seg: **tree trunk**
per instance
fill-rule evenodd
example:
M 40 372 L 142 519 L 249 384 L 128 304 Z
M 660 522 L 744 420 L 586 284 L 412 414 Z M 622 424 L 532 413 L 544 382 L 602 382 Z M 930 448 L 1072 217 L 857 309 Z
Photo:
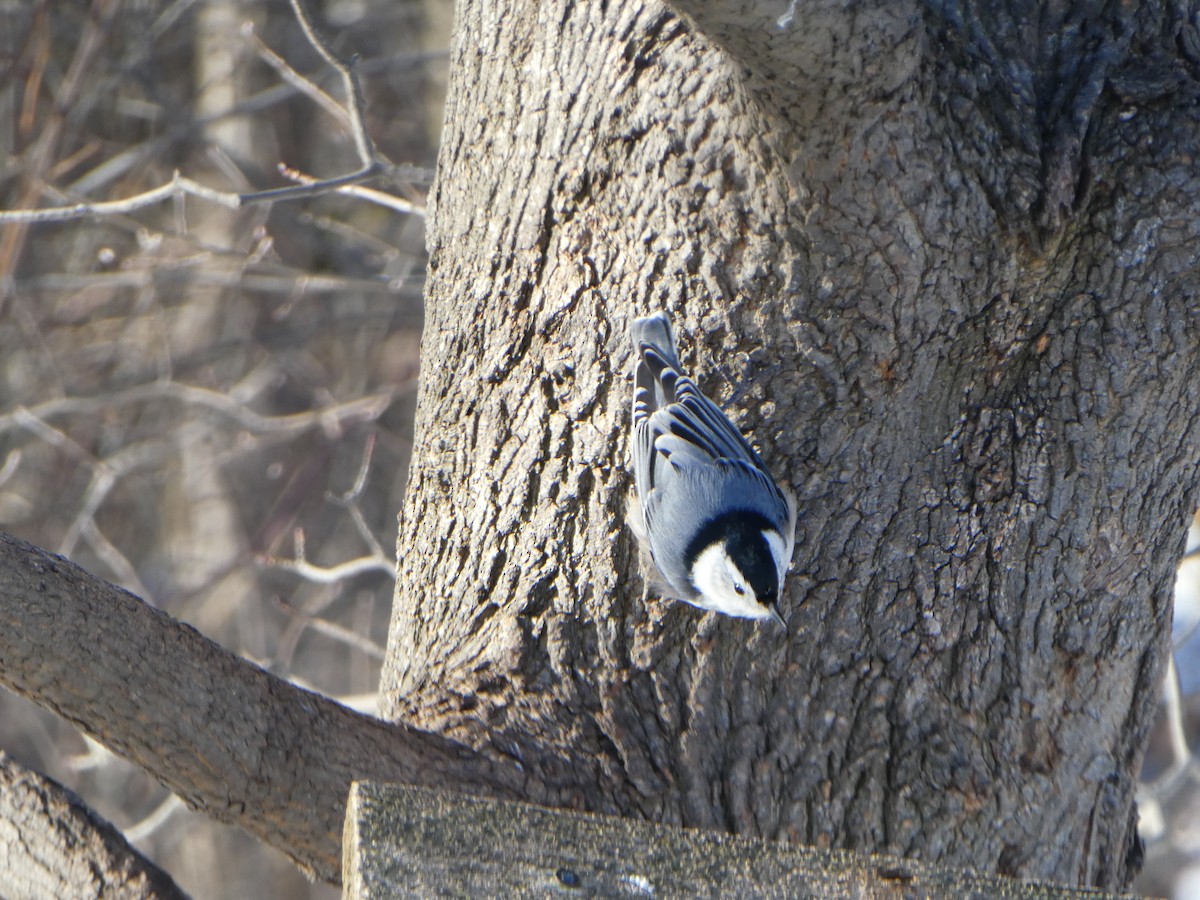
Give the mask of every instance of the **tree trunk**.
M 512 760 L 556 789 L 545 801 L 637 817 L 1107 887 L 1126 883 L 1137 863 L 1134 790 L 1170 618 L 1172 574 L 1195 503 L 1191 461 L 1198 428 L 1195 232 L 1198 37 L 1192 21 L 1155 5 L 1009 3 L 1003 11 L 973 4 L 592 3 L 461 0 L 457 15 L 445 133 L 428 242 L 431 258 L 416 445 L 399 540 L 400 575 L 383 686 L 388 714 Z M 674 315 L 683 357 L 800 499 L 798 547 L 782 608 L 790 633 L 643 596 L 626 524 L 630 319 L 661 307 Z

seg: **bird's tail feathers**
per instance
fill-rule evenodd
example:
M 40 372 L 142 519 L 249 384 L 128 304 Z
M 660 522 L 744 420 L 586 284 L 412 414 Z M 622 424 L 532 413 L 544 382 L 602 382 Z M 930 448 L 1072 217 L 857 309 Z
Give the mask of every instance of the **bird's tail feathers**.
M 664 311 L 653 315 L 635 319 L 631 327 L 631 340 L 636 356 L 640 357 L 642 345 L 646 345 L 654 348 L 667 363 L 677 369 L 681 369 L 672 327 L 668 316 Z
M 635 423 L 641 414 L 647 416 L 675 400 L 676 381 L 681 373 L 681 367 L 669 318 L 666 313 L 660 312 L 650 316 L 636 319 L 631 326 L 631 338 L 634 350 L 635 410 Z

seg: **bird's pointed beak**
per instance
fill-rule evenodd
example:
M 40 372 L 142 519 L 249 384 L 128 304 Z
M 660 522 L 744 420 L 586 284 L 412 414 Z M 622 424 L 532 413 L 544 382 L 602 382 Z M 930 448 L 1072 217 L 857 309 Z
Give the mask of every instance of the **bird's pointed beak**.
M 773 604 L 768 607 L 771 618 L 776 622 L 784 629 L 785 633 L 790 633 L 786 623 L 780 614 L 777 607 Z

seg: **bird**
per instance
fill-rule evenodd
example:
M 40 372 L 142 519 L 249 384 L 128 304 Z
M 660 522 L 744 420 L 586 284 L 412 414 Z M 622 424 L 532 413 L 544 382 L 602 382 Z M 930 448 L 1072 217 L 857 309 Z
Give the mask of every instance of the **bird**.
M 632 414 L 632 461 L 637 495 L 628 518 L 642 548 L 652 586 L 666 597 L 729 616 L 774 621 L 787 629 L 777 606 L 794 549 L 797 512 L 794 496 L 780 488 L 758 454 L 718 406 L 705 396 L 681 366 L 669 315 L 661 312 L 633 320 L 631 331 L 635 369 Z

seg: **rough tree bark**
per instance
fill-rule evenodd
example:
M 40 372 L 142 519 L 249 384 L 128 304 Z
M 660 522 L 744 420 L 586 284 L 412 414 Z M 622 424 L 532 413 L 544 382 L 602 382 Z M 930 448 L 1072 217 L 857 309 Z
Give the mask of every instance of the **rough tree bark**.
M 1192 461 L 1200 409 L 1195 257 L 1198 35 L 1193 19 L 1167 4 L 901 4 L 746 2 L 460 2 L 445 131 L 429 239 L 431 261 L 417 443 L 399 540 L 400 576 L 383 687 L 390 716 L 510 759 L 562 790 L 547 800 L 618 814 L 987 868 L 996 872 L 1102 886 L 1124 884 L 1138 860 L 1133 793 L 1169 622 L 1172 573 L 1195 502 Z M 799 496 L 802 514 L 794 574 L 782 606 L 791 634 L 642 598 L 625 512 L 628 325 L 631 317 L 664 307 L 676 317 L 684 355 Z

